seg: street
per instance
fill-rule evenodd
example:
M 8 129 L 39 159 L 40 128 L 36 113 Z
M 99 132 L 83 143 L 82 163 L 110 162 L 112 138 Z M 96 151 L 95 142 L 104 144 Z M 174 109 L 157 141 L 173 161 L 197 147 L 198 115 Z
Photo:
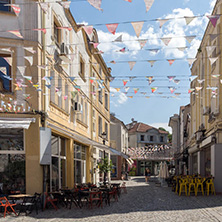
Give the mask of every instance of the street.
M 176 222 L 194 221 L 208 222 L 213 221 L 222 221 L 222 195 L 212 196 L 202 196 L 194 197 L 196 196 L 187 197 L 183 195 L 180 197 L 171 191 L 171 187 L 157 187 L 154 181 L 147 184 L 145 182 L 144 177 L 131 177 L 131 181 L 126 181 L 128 194 L 122 194 L 118 202 L 112 202 L 110 206 L 104 204 L 103 208 L 94 207 L 93 209 L 84 208 L 86 209 L 79 209 L 73 206 L 71 210 L 62 207 L 57 211 L 49 209 L 36 215 L 34 211 L 30 216 L 25 216 L 21 215 L 17 217 L 10 215 L 4 219 L 1 214 L 1 222 L 10 221 L 16 222 L 49 221 L 85 221 L 96 222 L 113 221 L 117 222 L 128 221 L 150 221 L 171 221 L 169 222 L 178 221 Z

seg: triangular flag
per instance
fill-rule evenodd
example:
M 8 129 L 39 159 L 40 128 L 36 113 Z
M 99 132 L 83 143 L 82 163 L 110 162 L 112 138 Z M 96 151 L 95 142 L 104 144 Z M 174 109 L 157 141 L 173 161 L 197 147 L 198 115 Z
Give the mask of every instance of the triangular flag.
M 129 98 L 133 98 L 133 96 L 128 96 Z
M 195 89 L 192 88 L 188 90 L 188 93 L 192 93 Z
M 122 52 L 126 52 L 126 47 L 123 47 L 123 48 L 118 51 Z
M 152 5 L 154 1 L 155 0 L 144 0 L 146 8 L 146 12 L 148 12 Z
M 176 79 L 174 80 L 173 80 L 175 84 L 179 84 L 180 82 L 180 80 Z
M 162 28 L 162 26 L 170 19 L 157 19 L 159 23 L 159 27 Z
M 37 29 L 33 29 L 33 31 L 42 31 L 45 35 L 46 33 L 46 29 L 44 28 L 41 28 Z
M 32 47 L 24 47 L 24 49 L 33 54 L 37 52 L 36 51 L 32 49 L 34 48 Z
M 172 38 L 170 37 L 166 38 L 160 38 L 167 47 L 170 42 Z
M 58 2 L 64 7 L 62 8 L 69 9 L 70 7 L 71 1 L 66 1 L 64 2 L 63 0 L 62 2 Z
M 210 41 L 212 41 L 220 35 L 218 34 L 210 34 Z
M 124 0 L 131 3 L 133 1 L 131 0 Z
M 167 77 L 169 80 L 169 82 L 173 80 L 175 80 L 173 79 L 177 76 L 167 76 Z
M 135 77 L 136 79 L 136 76 L 130 76 L 129 79 L 130 83 Z
M 175 93 L 175 96 L 177 96 L 181 95 L 181 93 Z
M 87 0 L 89 3 L 90 4 L 97 9 L 101 11 L 102 9 L 101 8 L 101 4 L 102 0 Z
M 128 80 L 123 80 L 123 85 L 125 86 L 127 84 Z
M 1 72 L 5 75 L 7 75 L 7 71 L 6 67 L 0 67 L 0 72 Z
M 6 62 L 11 66 L 12 66 L 12 57 L 3 57 L 3 60 L 4 58 Z
M 56 92 L 59 97 L 61 97 L 62 93 L 62 91 L 58 91 Z
M 11 4 L 11 8 L 12 8 L 16 15 L 17 16 L 19 16 L 20 10 L 21 10 L 19 6 L 20 5 Z
M 169 88 L 171 93 L 172 93 L 177 89 L 174 87 L 167 87 Z
M 176 48 L 180 51 L 184 51 L 187 47 L 178 47 Z
M 185 15 L 184 19 L 185 17 L 186 25 L 188 25 L 192 22 L 195 17 L 186 17 Z
M 130 70 L 132 70 L 136 63 L 136 61 L 129 61 L 128 63 L 130 67 Z
M 153 93 L 157 90 L 157 87 L 152 87 L 151 90 L 152 94 Z
M 83 26 L 83 28 L 88 35 L 89 36 L 92 34 L 93 30 L 93 26 Z
M 0 50 L 8 52 L 12 52 L 11 48 L 0 48 Z
M 45 2 L 39 2 L 41 9 L 45 12 L 43 13 L 47 13 L 49 8 L 49 4 Z
M 172 65 L 173 64 L 175 60 L 173 59 L 169 59 L 167 60 L 169 63 L 169 65 Z
M 187 59 L 189 66 L 193 66 L 192 65 L 196 60 L 196 58 L 189 58 Z
M 190 76 L 189 78 L 189 82 L 190 80 L 191 82 L 197 78 L 199 76 L 195 75 L 194 76 Z
M 113 34 L 114 35 L 115 35 L 116 30 L 118 26 L 118 23 L 115 23 L 111 24 L 106 24 L 106 26 L 109 32 Z
M 93 83 L 96 79 L 95 77 L 89 77 L 89 79 L 91 83 L 92 85 Z
M 218 58 L 219 57 L 213 57 L 215 58 L 209 58 L 211 66 L 214 62 L 216 62 Z
M 114 42 L 122 42 L 122 35 L 121 35 L 115 39 Z
M 218 18 L 219 20 L 220 15 L 208 15 L 207 17 L 210 21 L 215 28 Z
M 62 29 L 65 30 L 63 29 L 70 31 L 72 30 L 72 27 L 56 27 L 56 29 Z
M 45 85 L 46 87 L 50 89 L 51 87 L 51 85 Z
M 24 56 L 25 59 L 29 62 L 32 67 L 33 64 L 33 56 Z
M 120 90 L 120 88 L 115 88 L 118 93 Z
M 137 37 L 139 37 L 140 34 L 144 23 L 144 21 L 140 22 L 131 22 L 132 25 L 135 31 Z
M 93 43 L 95 42 L 92 43 L 95 49 L 96 49 L 99 44 L 100 43 Z
M 196 36 L 185 36 L 185 38 L 190 44 Z
M 65 101 L 68 97 L 66 94 L 64 97 L 64 99 Z
M 23 37 L 19 31 L 20 30 L 9 30 L 11 31 L 7 31 L 15 35 L 20 38 L 24 38 Z
M 111 61 L 110 62 L 110 63 L 115 64 L 117 63 L 113 60 Z
M 198 80 L 200 79 L 197 80 L 199 84 L 202 84 L 205 80 L 206 79 Z
M 135 95 L 139 90 L 139 88 L 133 88 Z
M 147 96 L 145 98 L 149 99 L 151 97 Z
M 124 88 L 127 93 L 130 87 L 124 87 Z
M 17 66 L 17 68 L 22 76 L 24 76 L 26 66 Z
M 23 77 L 29 81 L 33 80 L 32 79 L 32 76 L 25 76 Z
M 153 66 L 156 61 L 157 60 L 148 60 L 148 61 L 150 64 L 152 68 Z
M 206 46 L 206 49 L 208 57 L 211 56 L 212 52 L 216 49 L 216 46 Z
M 220 77 L 220 74 L 212 74 L 213 79 L 214 78 L 216 78 Z
M 148 40 L 144 40 L 140 39 L 138 41 L 140 44 L 141 49 L 146 45 L 147 41 Z
M 195 88 L 197 92 L 201 90 L 203 88 L 201 87 L 195 87 Z
M 159 52 L 160 49 L 147 49 L 153 53 L 155 53 L 155 54 Z

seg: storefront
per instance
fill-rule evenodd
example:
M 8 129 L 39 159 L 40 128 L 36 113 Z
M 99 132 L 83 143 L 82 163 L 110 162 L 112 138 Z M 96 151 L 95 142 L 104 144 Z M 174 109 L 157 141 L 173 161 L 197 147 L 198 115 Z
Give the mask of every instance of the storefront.
M 211 175 L 211 148 L 209 147 L 205 149 L 204 150 L 204 162 L 205 174 L 204 172 L 205 176 L 206 177 L 210 177 Z

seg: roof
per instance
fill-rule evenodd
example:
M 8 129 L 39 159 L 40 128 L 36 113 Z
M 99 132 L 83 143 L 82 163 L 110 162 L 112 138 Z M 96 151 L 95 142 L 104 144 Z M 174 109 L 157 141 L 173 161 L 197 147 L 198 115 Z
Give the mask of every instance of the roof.
M 140 132 L 147 132 L 149 130 L 154 129 L 158 131 L 159 133 L 164 134 L 168 134 L 168 132 L 160 130 L 156 128 L 146 124 L 139 122 L 134 125 L 133 126 L 130 130 L 129 128 L 129 133 Z

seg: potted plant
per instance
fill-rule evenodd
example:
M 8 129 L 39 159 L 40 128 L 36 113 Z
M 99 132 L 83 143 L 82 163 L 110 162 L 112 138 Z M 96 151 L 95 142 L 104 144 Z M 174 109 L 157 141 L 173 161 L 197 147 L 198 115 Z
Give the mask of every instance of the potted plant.
M 113 165 L 111 160 L 108 159 L 108 157 L 104 157 L 106 158 L 101 159 L 99 163 L 97 165 L 99 169 L 99 172 L 104 174 L 104 186 L 106 183 L 106 177 L 108 172 L 112 170 Z

